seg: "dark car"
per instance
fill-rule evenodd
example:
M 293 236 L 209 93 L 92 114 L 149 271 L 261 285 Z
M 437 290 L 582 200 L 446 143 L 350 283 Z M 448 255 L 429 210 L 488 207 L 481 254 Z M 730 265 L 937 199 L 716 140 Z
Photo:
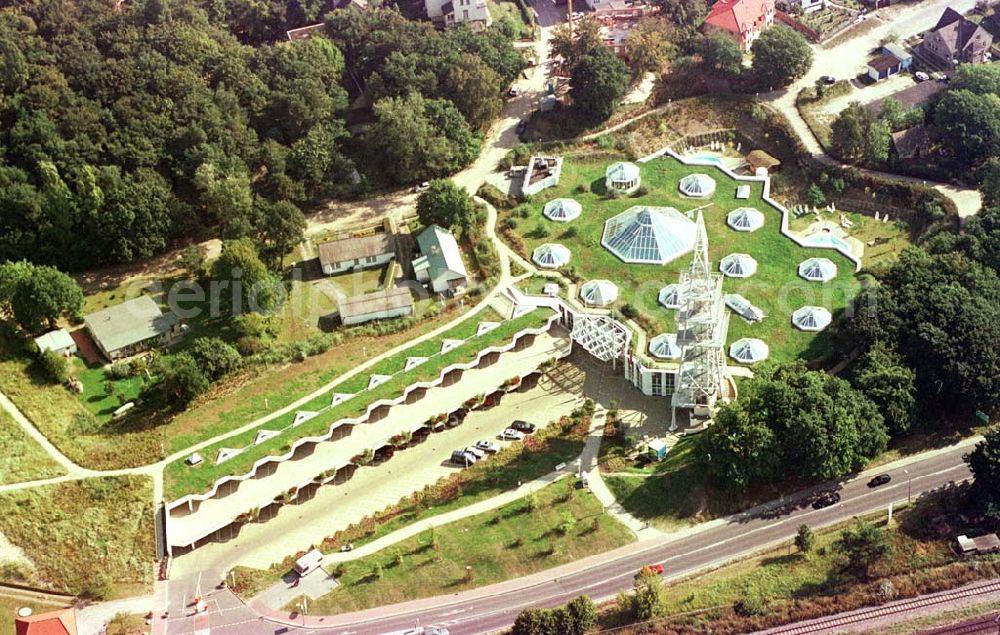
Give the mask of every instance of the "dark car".
M 830 75 L 824 75 L 820 77 L 822 83 L 829 85 L 836 83 L 836 78 Z
M 529 434 L 533 433 L 536 429 L 535 425 L 522 420 L 516 420 L 512 422 L 510 427 L 516 430 L 524 433 Z
M 889 483 L 891 480 L 891 476 L 887 474 L 881 474 L 872 478 L 868 483 L 868 487 L 873 488 Z
M 830 492 L 820 496 L 813 502 L 812 507 L 815 509 L 821 509 L 838 503 L 841 499 L 840 493 L 834 492 Z
M 526 131 L 528 126 L 528 121 L 525 119 L 521 119 L 518 123 L 515 129 L 515 133 L 519 136 L 523 135 Z

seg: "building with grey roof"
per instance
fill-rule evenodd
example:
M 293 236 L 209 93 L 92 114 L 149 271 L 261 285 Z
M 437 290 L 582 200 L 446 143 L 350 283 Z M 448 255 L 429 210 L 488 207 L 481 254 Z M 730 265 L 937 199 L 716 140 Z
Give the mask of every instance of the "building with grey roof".
M 342 323 L 347 326 L 359 324 L 377 319 L 385 319 L 409 315 L 413 314 L 414 300 L 408 288 L 391 288 L 370 293 L 342 298 L 338 301 L 338 310 Z
M 394 236 L 387 233 L 378 233 L 368 236 L 352 237 L 340 239 L 320 244 L 318 248 L 320 264 L 324 274 L 329 275 L 355 270 L 381 266 L 395 258 L 396 246 Z
M 421 255 L 413 261 L 414 275 L 419 282 L 428 284 L 432 291 L 438 293 L 454 292 L 468 284 L 468 276 L 457 241 L 451 232 L 436 225 L 431 225 L 418 235 L 417 241 Z
M 162 312 L 156 302 L 148 296 L 142 296 L 93 313 L 84 318 L 86 328 L 102 354 L 112 361 L 133 355 L 154 347 L 167 344 L 177 339 L 181 333 L 180 322 L 172 311 Z
M 936 26 L 927 33 L 919 48 L 921 53 L 948 67 L 960 63 L 983 63 L 990 60 L 990 52 L 993 42 L 993 36 L 983 27 L 949 7 L 945 9 Z

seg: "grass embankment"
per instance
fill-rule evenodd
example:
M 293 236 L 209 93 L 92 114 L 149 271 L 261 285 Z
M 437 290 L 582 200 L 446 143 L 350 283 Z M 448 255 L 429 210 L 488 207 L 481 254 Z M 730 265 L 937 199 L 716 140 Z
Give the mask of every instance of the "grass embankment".
M 57 462 L 48 455 L 42 447 L 26 434 L 7 412 L 0 410 L 0 446 L 4 452 L 4 457 L 0 465 L 0 484 L 5 484 L 29 481 L 62 475 L 66 472 Z
M 824 88 L 822 97 L 817 97 L 816 87 L 803 88 L 796 97 L 796 106 L 803 119 L 825 151 L 830 151 L 831 125 L 836 115 L 825 112 L 824 108 L 829 102 L 850 95 L 854 90 L 849 80 L 838 80 L 837 82 Z
M 551 315 L 551 311 L 536 310 L 514 320 L 505 321 L 498 327 L 480 336 L 475 335 L 480 319 L 467 320 L 444 334 L 414 346 L 377 364 L 370 369 L 303 405 L 299 410 L 322 412 L 318 416 L 301 424 L 292 431 L 288 429 L 296 414 L 292 412 L 241 434 L 225 439 L 201 451 L 209 459 L 193 468 L 180 459 L 165 468 L 165 495 L 170 499 L 207 490 L 221 476 L 247 473 L 261 457 L 287 452 L 295 438 L 324 434 L 335 421 L 362 415 L 371 402 L 398 397 L 405 387 L 413 383 L 437 378 L 446 366 L 473 360 L 482 349 L 507 342 L 517 331 L 544 325 Z M 218 466 L 213 459 L 222 447 L 248 449 Z M 252 445 L 258 431 L 264 429 L 285 429 L 284 433 L 258 445 Z M 443 355 L 439 353 L 444 339 L 468 340 Z M 352 398 L 333 407 L 329 406 L 333 393 L 355 394 Z M 367 388 L 371 375 L 388 375 L 393 377 L 371 389 Z M 408 357 L 429 357 L 426 361 L 407 371 L 403 370 Z M 428 417 L 438 413 L 429 412 Z
M 725 280 L 724 292 L 742 294 L 768 315 L 761 323 L 751 325 L 736 316 L 730 321 L 729 342 L 744 337 L 759 337 L 769 344 L 771 359 L 783 361 L 799 358 L 816 359 L 832 352 L 832 332 L 808 333 L 799 331 L 790 325 L 790 314 L 803 305 L 821 305 L 836 314 L 842 311 L 859 290 L 853 263 L 832 249 L 806 249 L 780 234 L 781 212 L 762 201 L 762 185 L 752 183 L 750 200 L 735 200 L 737 183 L 716 167 L 688 167 L 668 156 L 641 165 L 642 184 L 649 192 L 639 197 L 605 198 L 604 171 L 612 160 L 596 160 L 566 156 L 559 186 L 547 190 L 527 206 L 528 218 L 506 211 L 503 218 L 513 217 L 526 254 L 544 242 L 560 242 L 569 248 L 573 255 L 570 265 L 583 280 L 605 278 L 620 285 L 619 305 L 630 303 L 650 322 L 656 333 L 676 331 L 676 312 L 661 307 L 656 300 L 660 287 L 678 280 L 679 272 L 688 268 L 691 255 L 681 256 L 665 266 L 626 264 L 600 245 L 605 220 L 635 205 L 672 206 L 683 212 L 709 204 L 704 210 L 711 257 L 716 267 L 723 256 L 732 253 L 748 253 L 757 260 L 758 270 L 751 278 Z M 804 281 L 796 275 L 799 262 L 815 255 L 831 259 L 838 267 L 837 279 L 822 285 Z M 564 225 L 546 220 L 541 213 L 543 202 L 558 197 L 571 197 L 581 203 L 584 211 L 580 218 Z M 681 177 L 698 172 L 706 173 L 716 180 L 716 195 L 706 199 L 684 198 L 676 188 Z M 736 232 L 726 225 L 726 213 L 743 205 L 756 208 L 766 216 L 765 226 L 753 233 Z
M 588 491 L 575 489 L 575 479 L 564 479 L 529 497 L 492 511 L 450 524 L 401 543 L 376 555 L 345 564 L 337 572 L 341 587 L 309 604 L 311 612 L 328 614 L 361 609 L 424 597 L 452 593 L 525 575 L 628 544 L 635 539 L 630 531 L 603 512 L 600 502 Z
M 142 593 L 136 585 L 151 585 L 155 555 L 155 540 L 151 479 L 139 476 L 118 476 L 87 479 L 16 491 L 0 493 L 0 532 L 30 557 L 35 570 L 27 575 L 27 582 L 71 593 L 114 597 L 119 594 Z
M 886 526 L 885 514 L 870 515 L 869 520 L 884 529 L 892 548 L 891 555 L 873 566 L 869 575 L 859 572 L 835 546 L 842 529 L 854 526 L 855 520 L 816 532 L 816 547 L 809 553 L 800 553 L 789 544 L 759 555 L 667 586 L 665 598 L 667 616 L 662 631 L 657 624 L 657 633 L 711 632 L 726 633 L 749 632 L 916 595 L 948 589 L 971 581 L 995 576 L 1000 566 L 1000 558 L 992 555 L 963 561 L 952 550 L 954 529 L 941 536 L 930 528 L 930 519 L 942 512 L 933 504 L 921 503 L 913 509 L 897 511 L 892 525 Z
M 53 385 L 37 374 L 22 341 L 5 331 L 0 333 L 0 389 L 43 434 L 74 462 L 91 469 L 116 469 L 152 463 L 193 444 L 224 433 L 289 404 L 383 351 L 399 346 L 452 320 L 466 309 L 457 308 L 423 321 L 406 331 L 378 337 L 361 336 L 352 338 L 322 354 L 282 366 L 256 366 L 224 385 L 217 386 L 182 412 L 174 415 L 133 417 L 115 421 L 110 418 L 118 403 L 117 391 L 128 397 L 138 388 L 122 386 L 135 379 L 114 382 L 116 391 L 109 397 L 103 393 L 104 372 L 98 368 L 85 369 L 81 360 L 73 362 L 84 382 L 85 395 L 76 396 L 60 385 Z

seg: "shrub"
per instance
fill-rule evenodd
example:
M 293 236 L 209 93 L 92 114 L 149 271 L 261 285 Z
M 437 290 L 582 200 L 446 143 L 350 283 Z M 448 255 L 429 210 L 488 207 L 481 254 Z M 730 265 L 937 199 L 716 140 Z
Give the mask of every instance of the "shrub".
M 104 369 L 104 374 L 107 379 L 114 381 L 127 379 L 133 375 L 132 368 L 128 362 L 115 362 Z
M 578 229 L 574 226 L 569 227 L 560 234 L 560 238 L 572 238 L 578 236 Z
M 547 226 L 539 222 L 532 230 L 530 235 L 534 238 L 539 238 L 539 239 L 548 237 L 550 235 L 550 231 Z
M 627 318 L 633 320 L 637 319 L 639 316 L 639 311 L 632 305 L 628 303 L 622 305 L 620 310 L 622 315 Z
M 641 197 L 646 195 L 650 192 L 646 185 L 640 185 L 635 191 L 632 195 L 632 197 Z
M 140 635 L 146 632 L 145 620 L 140 615 L 132 615 L 123 612 L 117 614 L 108 622 L 104 631 L 106 635 Z
M 114 585 L 112 578 L 107 572 L 98 572 L 91 577 L 82 590 L 82 595 L 86 596 L 93 599 L 104 599 L 111 595 Z
M 219 338 L 213 337 L 203 337 L 195 339 L 189 353 L 203 373 L 210 379 L 214 381 L 236 370 L 242 363 L 240 353 L 234 348 Z
M 37 360 L 37 366 L 41 375 L 49 381 L 55 384 L 63 384 L 68 378 L 68 364 L 66 358 L 54 351 L 46 350 L 40 354 Z

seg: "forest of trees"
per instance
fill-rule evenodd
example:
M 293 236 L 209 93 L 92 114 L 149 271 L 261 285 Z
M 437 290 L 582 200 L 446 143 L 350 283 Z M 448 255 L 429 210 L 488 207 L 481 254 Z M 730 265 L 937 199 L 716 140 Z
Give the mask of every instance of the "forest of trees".
M 480 133 L 499 112 L 502 91 L 525 64 L 511 44 L 513 29 L 503 21 L 481 34 L 460 27 L 439 34 L 430 24 L 411 21 L 390 10 L 337 10 L 329 22 L 329 39 L 318 37 L 293 43 L 285 41 L 284 29 L 316 18 L 321 3 L 176 0 L 147 0 L 121 4 L 91 0 L 74 3 L 34 0 L 19 4 L 18 12 L 0 11 L 0 261 L 23 259 L 72 271 L 144 259 L 161 252 L 177 240 L 215 236 L 253 239 L 270 261 L 289 241 L 289 228 L 302 226 L 300 207 L 317 199 L 339 195 L 372 183 L 404 183 L 451 173 L 472 160 L 478 152 Z M 372 132 L 352 138 L 347 129 L 347 106 L 362 89 L 368 96 Z M 386 157 L 412 167 L 386 174 Z M 405 109 L 409 117 L 404 120 L 393 115 Z

